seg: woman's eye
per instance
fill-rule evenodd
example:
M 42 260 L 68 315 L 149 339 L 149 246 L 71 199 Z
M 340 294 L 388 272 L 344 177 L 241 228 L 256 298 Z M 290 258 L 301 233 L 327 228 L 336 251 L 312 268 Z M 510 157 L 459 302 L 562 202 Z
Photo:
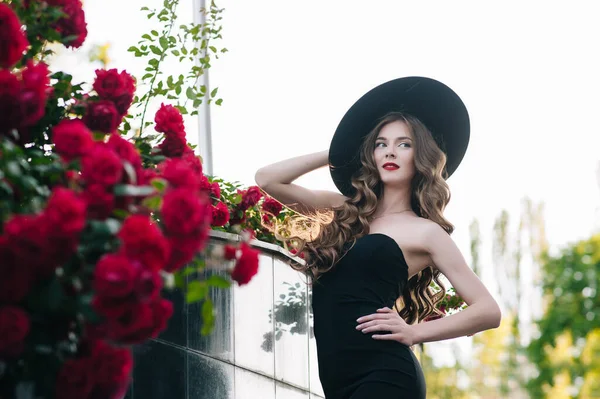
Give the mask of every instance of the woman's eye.
M 401 143 L 399 145 L 400 147 L 409 148 L 411 147 L 410 143 L 406 142 Z
M 377 143 L 376 143 L 375 147 L 377 148 L 385 146 L 385 143 L 381 142 Z

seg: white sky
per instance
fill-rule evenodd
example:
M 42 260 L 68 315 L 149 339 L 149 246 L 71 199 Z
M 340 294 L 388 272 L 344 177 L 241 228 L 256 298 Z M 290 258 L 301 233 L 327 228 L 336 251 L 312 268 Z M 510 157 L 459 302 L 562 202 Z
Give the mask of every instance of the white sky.
M 334 129 L 348 107 L 367 90 L 384 81 L 405 75 L 424 75 L 441 80 L 458 92 L 469 109 L 472 125 L 471 143 L 467 155 L 450 182 L 453 197 L 446 214 L 456 226 L 455 240 L 468 257 L 468 223 L 478 217 L 485 235 L 489 232 L 497 214 L 505 207 L 516 217 L 523 195 L 546 203 L 546 224 L 551 245 L 559 246 L 587 236 L 597 227 L 599 196 L 596 171 L 600 155 L 600 137 L 597 119 L 600 109 L 600 58 L 597 54 L 600 36 L 595 1 L 506 1 L 500 2 L 460 1 L 432 1 L 428 2 L 339 0 L 292 2 L 277 0 L 219 2 L 225 9 L 222 45 L 230 50 L 211 70 L 211 86 L 219 88 L 225 104 L 212 110 L 214 171 L 220 177 L 252 185 L 254 173 L 260 166 L 286 158 L 328 148 Z M 138 73 L 143 65 L 125 50 L 150 28 L 139 7 L 159 5 L 161 1 L 86 0 L 89 35 L 87 44 L 111 42 L 111 66 Z M 335 189 L 325 168 L 299 180 L 309 187 Z M 192 2 L 181 5 L 182 21 L 191 20 Z M 189 141 L 196 142 L 197 127 L 189 122 L 187 126 Z M 89 79 L 93 69 L 77 70 L 76 76 Z M 173 64 L 173 74 L 182 72 Z
M 299 2 L 267 0 L 229 2 L 222 0 L 218 5 L 225 8 L 222 43 L 230 51 L 211 69 L 211 87 L 219 86 L 224 105 L 213 110 L 214 173 L 220 177 L 250 185 L 258 167 L 286 158 L 326 149 L 339 120 L 356 99 L 377 84 L 400 76 L 419 75 L 437 78 L 456 90 L 468 107 L 472 123 L 471 144 L 462 165 L 449 181 L 453 197 L 446 216 L 456 225 L 455 240 L 469 260 L 468 224 L 477 217 L 487 244 L 483 261 L 489 261 L 489 240 L 493 222 L 502 209 L 508 209 L 516 220 L 523 196 L 546 203 L 547 234 L 553 248 L 590 236 L 599 227 L 599 193 L 596 172 L 600 156 L 600 73 L 598 7 L 596 1 L 479 1 L 317 0 Z M 159 5 L 161 1 L 85 0 L 89 33 L 87 45 L 111 42 L 111 66 L 140 75 L 143 65 L 125 50 L 150 28 L 139 7 Z M 310 188 L 335 189 L 325 168 L 299 180 Z M 90 80 L 94 70 L 76 65 L 65 67 L 81 78 Z M 192 21 L 192 3 L 182 0 L 182 21 Z M 197 126 L 193 122 L 187 125 L 189 141 L 196 142 Z M 181 72 L 176 63 L 171 65 L 174 74 Z M 63 58 L 62 62 L 76 60 L 77 56 Z

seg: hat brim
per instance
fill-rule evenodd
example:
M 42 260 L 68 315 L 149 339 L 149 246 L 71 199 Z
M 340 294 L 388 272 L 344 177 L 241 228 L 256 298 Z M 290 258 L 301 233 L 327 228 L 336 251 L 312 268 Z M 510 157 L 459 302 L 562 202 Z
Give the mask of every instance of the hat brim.
M 430 78 L 413 76 L 400 78 L 379 85 L 362 96 L 346 113 L 340 122 L 332 139 L 329 151 L 329 165 L 332 178 L 337 188 L 346 196 L 352 195 L 354 190 L 351 184 L 351 178 L 361 167 L 359 151 L 364 139 L 384 116 L 391 112 L 401 112 L 409 114 L 417 118 L 430 130 L 434 139 L 447 158 L 446 169 L 447 177 L 451 176 L 457 168 L 465 155 L 470 136 L 470 122 L 468 112 L 463 102 L 454 91 L 442 83 Z

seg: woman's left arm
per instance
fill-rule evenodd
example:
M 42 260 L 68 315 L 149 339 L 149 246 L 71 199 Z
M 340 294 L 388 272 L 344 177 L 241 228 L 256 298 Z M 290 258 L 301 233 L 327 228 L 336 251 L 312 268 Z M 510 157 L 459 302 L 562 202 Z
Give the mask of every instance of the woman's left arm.
M 449 235 L 437 224 L 431 223 L 423 229 L 425 243 L 433 264 L 450 282 L 459 296 L 464 299 L 468 307 L 460 312 L 438 319 L 421 323 L 411 326 L 414 344 L 448 339 L 470 335 L 486 330 L 499 327 L 501 319 L 501 312 L 499 306 L 483 283 L 467 264 L 459 249 Z

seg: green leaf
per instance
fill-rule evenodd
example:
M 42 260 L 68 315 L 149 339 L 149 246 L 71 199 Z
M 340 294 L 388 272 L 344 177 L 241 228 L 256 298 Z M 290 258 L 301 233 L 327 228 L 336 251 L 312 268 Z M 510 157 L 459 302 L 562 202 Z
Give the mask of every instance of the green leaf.
M 152 52 L 153 53 L 157 55 L 162 55 L 162 51 L 156 46 L 151 44 L 150 49 Z
M 149 197 L 145 198 L 142 202 L 142 205 L 149 209 L 154 211 L 158 211 L 161 207 L 162 203 L 162 197 L 158 196 L 151 196 L 153 197 Z
M 152 30 L 151 33 L 151 34 L 155 36 L 159 36 L 159 34 L 156 30 Z
M 215 104 L 218 106 L 222 105 L 223 99 L 219 99 L 215 101 Z
M 167 38 L 164 37 L 160 37 L 159 42 L 160 46 L 165 50 L 169 47 L 169 43 Z
M 211 99 L 212 98 L 215 97 L 218 91 L 218 88 L 216 88 L 212 90 L 210 94 Z
M 166 189 L 168 186 L 168 181 L 162 178 L 153 178 L 150 182 L 151 186 L 153 186 L 159 193 L 163 193 Z
M 120 219 L 125 219 L 129 214 L 128 212 L 122 209 L 114 209 L 112 213 L 114 216 Z
M 208 288 L 207 284 L 203 281 L 193 281 L 188 284 L 188 288 L 186 294 L 186 303 L 194 303 L 199 301 L 207 297 L 208 293 Z
M 225 278 L 221 276 L 217 275 L 211 275 L 205 282 L 211 286 L 218 288 L 224 288 L 222 289 L 228 288 L 231 286 L 231 282 Z
M 180 289 L 184 289 L 185 285 L 186 278 L 185 277 L 181 271 L 180 269 L 179 271 L 175 272 L 174 275 L 174 279 L 175 287 L 179 288 Z
M 192 87 L 188 87 L 186 91 L 186 97 L 191 100 L 195 100 L 196 99 L 196 95 L 193 88 Z
M 211 333 L 214 327 L 215 318 L 214 313 L 213 304 L 209 297 L 207 298 L 202 305 L 201 313 L 203 321 L 203 325 L 201 329 L 201 335 L 205 336 Z

